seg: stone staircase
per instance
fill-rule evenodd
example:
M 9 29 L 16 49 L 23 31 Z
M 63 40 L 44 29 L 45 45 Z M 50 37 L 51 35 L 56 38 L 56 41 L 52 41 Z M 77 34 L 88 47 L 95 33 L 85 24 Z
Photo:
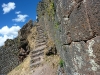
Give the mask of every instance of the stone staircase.
M 33 69 L 40 66 L 42 64 L 44 57 L 44 49 L 47 47 L 46 44 L 47 37 L 44 35 L 44 31 L 42 30 L 41 26 L 38 25 L 37 28 L 37 36 L 35 44 L 35 49 L 32 50 L 30 54 L 31 59 L 30 64 L 30 70 L 33 72 Z M 30 74 L 31 75 L 32 75 L 32 73 Z

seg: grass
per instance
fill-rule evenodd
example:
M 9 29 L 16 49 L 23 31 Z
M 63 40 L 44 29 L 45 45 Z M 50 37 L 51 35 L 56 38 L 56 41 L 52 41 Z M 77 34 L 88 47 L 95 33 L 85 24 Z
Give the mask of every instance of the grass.
M 46 10 L 47 12 L 47 13 L 52 20 L 54 20 L 55 10 L 54 6 L 54 2 L 52 1 L 50 1 L 48 6 Z
M 25 60 L 18 66 L 10 72 L 6 75 L 29 75 L 30 69 L 29 71 L 30 66 L 29 68 L 30 62 L 30 57 L 28 56 L 29 57 L 25 58 Z

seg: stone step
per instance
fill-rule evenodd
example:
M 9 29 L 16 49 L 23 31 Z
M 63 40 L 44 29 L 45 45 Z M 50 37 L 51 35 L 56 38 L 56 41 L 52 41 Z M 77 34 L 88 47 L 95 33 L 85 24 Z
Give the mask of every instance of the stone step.
M 47 40 L 42 38 L 40 39 L 36 39 L 36 43 L 37 42 L 41 41 L 40 42 Z
M 40 52 L 39 52 L 31 55 L 31 58 L 33 58 L 44 55 L 44 51 Z
M 38 33 L 38 36 L 44 35 L 44 33 Z
M 45 40 L 43 41 L 39 41 L 36 43 L 40 43 L 47 42 Z
M 38 34 L 44 34 L 44 31 L 42 30 L 38 30 Z
M 39 41 L 36 43 L 39 43 L 48 42 L 45 40 L 43 41 Z
M 42 34 L 38 34 L 38 37 L 44 36 L 44 33 L 40 33 Z
M 43 32 L 45 31 L 41 29 L 39 30 L 37 31 L 39 32 Z
M 37 37 L 36 42 L 43 42 L 44 40 L 44 43 L 47 39 L 46 38 L 42 38 L 38 39 Z
M 44 40 L 37 40 L 36 42 L 40 43 L 45 42 L 47 41 L 43 39 Z
M 43 35 L 42 36 L 38 36 L 37 39 L 38 41 L 38 39 L 42 39 L 46 36 Z
M 43 32 L 42 34 L 38 34 L 39 37 L 44 36 L 45 36 Z
M 31 52 L 33 52 L 39 50 L 45 49 L 47 46 L 45 45 L 41 45 L 43 46 L 38 47 Z
M 40 34 L 43 33 L 44 35 L 44 30 L 39 30 L 37 31 L 39 35 Z
M 38 33 L 44 33 L 44 30 L 38 30 Z
M 36 31 L 39 33 L 41 32 L 44 33 L 44 32 L 45 31 L 40 29 Z
M 41 36 L 37 37 L 37 41 L 39 39 L 47 39 L 47 37 L 43 35 L 44 36 Z
M 35 63 L 39 61 L 43 61 L 44 57 L 45 56 L 39 56 L 37 57 L 31 58 L 30 64 L 31 63 Z
M 37 28 L 38 33 L 40 31 L 44 31 L 41 27 L 39 28 Z
M 42 38 L 38 38 L 37 37 L 36 42 L 45 40 L 47 39 Z
M 46 45 L 46 42 L 38 43 L 36 41 L 36 46 L 41 45 Z
M 37 57 L 30 60 L 32 61 L 29 62 L 33 63 L 37 63 L 36 62 L 41 60 L 41 57 Z
M 34 67 L 38 67 L 41 63 L 43 61 L 39 61 L 35 63 L 32 63 L 30 64 L 30 68 Z
M 38 46 L 46 45 L 46 42 L 44 42 L 36 44 L 35 48 L 40 47 Z
M 44 49 L 42 49 L 40 50 L 35 53 L 31 53 L 31 56 L 37 55 L 38 54 L 44 52 Z
M 41 49 L 41 50 L 32 51 L 31 54 L 33 54 L 43 51 L 45 49 Z

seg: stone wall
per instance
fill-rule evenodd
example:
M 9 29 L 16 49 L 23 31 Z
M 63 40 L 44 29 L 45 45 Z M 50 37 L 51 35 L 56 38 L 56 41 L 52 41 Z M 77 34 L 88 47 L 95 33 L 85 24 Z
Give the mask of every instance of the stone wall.
M 64 67 L 66 74 L 67 75 L 100 75 L 100 47 L 99 49 L 100 43 L 100 8 L 100 1 L 98 0 L 42 0 L 39 4 L 37 10 L 39 18 L 39 25 L 40 23 L 43 27 L 44 25 L 44 29 L 47 35 L 51 37 L 48 38 L 52 38 L 52 39 L 56 45 L 56 47 L 61 57 L 64 61 L 65 62 L 64 65 L 65 65 Z M 39 12 L 43 11 L 43 14 Z

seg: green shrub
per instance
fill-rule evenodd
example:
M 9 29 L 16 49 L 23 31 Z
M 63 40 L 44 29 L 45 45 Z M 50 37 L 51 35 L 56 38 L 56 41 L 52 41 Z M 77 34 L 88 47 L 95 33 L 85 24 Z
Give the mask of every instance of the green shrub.
M 64 65 L 64 61 L 61 59 L 59 63 L 60 67 L 63 67 Z
M 46 10 L 47 12 L 47 13 L 52 20 L 54 20 L 55 10 L 54 6 L 54 2 L 53 1 L 49 1 L 49 3 Z

